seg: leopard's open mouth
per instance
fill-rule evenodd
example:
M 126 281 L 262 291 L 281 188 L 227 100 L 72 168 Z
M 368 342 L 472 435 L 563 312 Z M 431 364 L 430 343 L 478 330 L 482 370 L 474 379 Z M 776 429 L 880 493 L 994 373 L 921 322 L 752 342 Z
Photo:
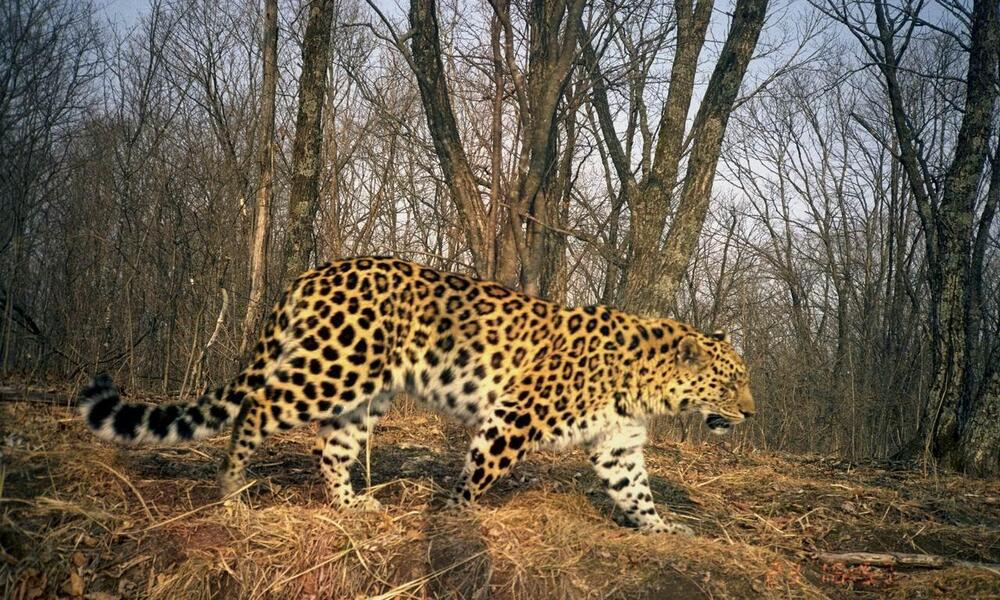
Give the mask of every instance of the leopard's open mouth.
M 722 434 L 729 430 L 731 428 L 731 424 L 729 420 L 721 415 L 712 413 L 705 417 L 705 422 L 708 427 L 713 433 Z

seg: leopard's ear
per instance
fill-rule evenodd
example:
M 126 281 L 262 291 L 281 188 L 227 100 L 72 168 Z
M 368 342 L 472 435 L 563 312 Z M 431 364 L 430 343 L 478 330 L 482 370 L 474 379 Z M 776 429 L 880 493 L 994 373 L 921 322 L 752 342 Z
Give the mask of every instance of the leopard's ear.
M 717 341 L 728 342 L 730 341 L 729 335 L 725 332 L 721 330 L 716 330 L 709 336 L 713 339 Z
M 708 356 L 704 349 L 699 342 L 696 336 L 692 335 L 685 335 L 679 342 L 677 350 L 677 364 L 692 369 L 699 370 L 707 364 L 708 360 Z

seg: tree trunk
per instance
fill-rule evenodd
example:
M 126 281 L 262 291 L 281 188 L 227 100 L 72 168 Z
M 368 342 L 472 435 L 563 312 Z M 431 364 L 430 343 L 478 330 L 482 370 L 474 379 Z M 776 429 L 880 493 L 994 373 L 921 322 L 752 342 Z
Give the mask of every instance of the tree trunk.
M 1000 369 L 994 369 L 991 377 L 986 383 L 973 408 L 967 424 L 964 428 L 960 446 L 961 450 L 961 463 L 964 471 L 973 475 L 987 477 L 1000 473 Z
M 941 201 L 936 213 L 936 261 L 929 265 L 932 309 L 937 327 L 933 342 L 934 368 L 923 423 L 927 425 L 924 440 L 925 452 L 956 469 L 997 472 L 997 459 L 985 461 L 978 454 L 981 449 L 1000 445 L 1000 428 L 994 423 L 984 422 L 982 417 L 996 412 L 996 394 L 986 393 L 973 397 L 975 347 L 979 344 L 979 321 L 972 314 L 972 285 L 980 276 L 971 272 L 971 259 L 976 231 L 976 201 L 980 181 L 988 154 L 988 145 L 997 90 L 998 49 L 1000 45 L 1000 21 L 995 0 L 977 0 L 973 6 L 965 108 L 955 147 L 955 156 L 945 176 Z
M 498 16 L 494 15 L 490 27 L 493 94 L 491 105 L 490 188 L 490 202 L 486 229 L 489 235 L 488 244 L 488 261 L 489 272 L 480 275 L 495 279 L 506 285 L 514 285 L 516 274 L 516 250 L 513 246 L 513 241 L 508 231 L 500 228 L 500 223 L 506 222 L 507 209 L 501 201 L 502 191 L 503 110 L 506 91 L 503 56 L 501 45 L 501 24 Z
M 566 255 L 567 237 L 563 231 L 568 227 L 569 211 L 573 188 L 573 160 L 577 137 L 576 112 L 579 105 L 575 96 L 568 104 L 565 117 L 566 140 L 559 162 L 557 176 L 552 180 L 554 184 L 547 193 L 551 194 L 547 202 L 547 212 L 543 219 L 547 225 L 544 232 L 545 242 L 543 247 L 539 280 L 539 293 L 541 297 L 558 302 L 564 302 L 568 286 L 568 276 Z
M 571 76 L 577 54 L 584 0 L 566 0 L 550 1 L 534 0 L 529 4 L 526 18 L 528 29 L 528 67 L 526 73 L 522 73 L 513 54 L 514 44 L 509 1 L 493 4 L 505 34 L 506 65 L 511 76 L 520 123 L 521 138 L 514 197 L 510 198 L 506 234 L 513 238 L 521 268 L 520 281 L 522 291 L 536 296 L 540 290 L 542 273 L 551 267 L 541 264 L 549 259 L 544 240 L 550 233 L 541 231 L 550 213 L 550 204 L 558 201 L 559 192 L 551 195 L 557 174 L 558 122 L 557 113 Z M 512 262 L 509 256 L 505 256 L 502 275 L 508 275 Z
M 661 314 L 667 311 L 696 246 L 707 213 L 715 173 L 727 124 L 764 21 L 769 0 L 737 0 L 730 31 L 710 80 L 692 130 L 693 143 L 678 206 L 665 242 L 655 261 L 656 268 L 647 270 L 653 279 L 651 292 L 635 299 L 640 310 L 654 314 Z
M 266 287 L 267 246 L 270 230 L 270 215 L 273 186 L 275 107 L 277 72 L 277 0 L 265 0 L 262 52 L 263 56 L 263 75 L 258 144 L 258 163 L 259 177 L 250 250 L 250 290 L 247 307 L 242 326 L 242 334 L 239 354 L 244 355 L 262 313 Z
M 630 250 L 624 295 L 628 307 L 634 309 L 642 308 L 652 296 L 655 283 L 655 270 L 643 267 L 654 263 L 658 258 L 668 213 L 670 209 L 682 157 L 687 119 L 692 98 L 699 56 L 704 43 L 714 4 L 714 0 L 699 0 L 693 8 L 689 0 L 675 0 L 675 12 L 677 19 L 677 44 L 666 102 L 662 111 L 654 158 L 648 178 L 639 187 L 626 186 L 631 218 L 628 242 Z
M 622 288 L 617 296 L 627 309 L 640 313 L 659 314 L 666 312 L 695 247 L 706 214 L 716 167 L 727 122 L 764 21 L 768 0 L 737 0 L 731 28 L 698 113 L 692 133 L 693 144 L 681 197 L 672 226 L 663 245 L 664 231 L 680 169 L 685 139 L 685 127 L 692 97 L 699 55 L 704 42 L 714 3 L 710 0 L 698 0 L 693 7 L 690 0 L 676 0 L 677 48 L 671 71 L 671 82 L 661 117 L 653 161 L 646 179 L 637 183 L 631 172 L 629 160 L 617 136 L 608 103 L 606 87 L 594 48 L 587 42 L 582 50 L 593 88 L 593 102 L 603 137 L 630 210 L 629 250 Z
M 491 271 L 487 246 L 487 236 L 483 226 L 487 220 L 476 181 L 463 148 L 451 102 L 451 97 L 443 67 L 435 0 L 413 0 L 410 5 L 409 18 L 412 30 L 411 43 L 412 61 L 411 65 L 415 73 L 429 129 L 444 179 L 464 225 L 465 235 L 476 271 L 482 275 Z
M 313 223 L 319 202 L 319 182 L 322 165 L 322 116 L 327 79 L 327 70 L 330 53 L 331 29 L 334 5 L 333 0 L 310 0 L 308 18 L 302 46 L 302 67 L 299 90 L 299 102 L 292 158 L 292 177 L 289 201 L 289 223 L 285 247 L 285 278 L 295 277 L 309 266 L 314 247 L 313 238 Z

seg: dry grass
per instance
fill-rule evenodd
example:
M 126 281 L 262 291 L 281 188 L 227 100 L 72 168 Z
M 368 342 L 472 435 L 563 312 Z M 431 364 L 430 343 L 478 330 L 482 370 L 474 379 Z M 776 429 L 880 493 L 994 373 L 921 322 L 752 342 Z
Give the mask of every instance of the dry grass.
M 930 477 L 911 471 L 849 465 L 814 457 L 729 452 L 724 443 L 696 445 L 663 443 L 647 451 L 657 502 L 700 533 L 695 539 L 642 535 L 615 523 L 617 516 L 580 453 L 537 456 L 495 487 L 481 507 L 464 511 L 439 511 L 430 502 L 459 471 L 466 433 L 448 420 L 426 414 L 390 415 L 376 432 L 370 458 L 371 478 L 385 510 L 369 513 L 343 513 L 329 508 L 310 454 L 309 430 L 278 436 L 258 456 L 250 473 L 259 482 L 239 502 L 219 500 L 213 478 L 225 446 L 223 439 L 186 448 L 118 448 L 92 439 L 70 409 L 26 403 L 0 404 L 0 450 L 0 597 L 18 599 L 79 596 L 100 600 L 115 598 L 587 598 L 898 597 L 983 598 L 1000 596 L 1000 574 L 982 570 L 897 571 L 863 567 L 822 567 L 811 558 L 815 551 L 880 551 L 927 552 L 975 561 L 1000 562 L 1000 484 L 951 476 Z M 355 484 L 363 487 L 366 474 L 359 471 Z

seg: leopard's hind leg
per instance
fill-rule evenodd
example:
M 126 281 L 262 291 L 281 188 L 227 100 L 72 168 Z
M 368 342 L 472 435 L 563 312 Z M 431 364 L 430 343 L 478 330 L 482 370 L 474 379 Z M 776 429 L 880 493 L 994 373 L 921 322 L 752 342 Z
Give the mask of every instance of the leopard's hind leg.
M 255 390 L 245 396 L 240 411 L 235 420 L 228 453 L 219 475 L 219 483 L 223 495 L 231 494 L 243 486 L 245 481 L 244 472 L 247 464 L 254 453 L 268 435 L 276 429 L 279 422 L 268 414 L 265 403 L 260 400 L 275 391 L 269 387 Z
M 349 402 L 339 398 L 329 399 L 317 392 L 317 387 L 311 382 L 304 382 L 296 368 L 296 361 L 294 357 L 289 361 L 290 367 L 278 369 L 262 388 L 255 390 L 244 397 L 240 412 L 235 420 L 228 454 L 220 474 L 220 483 L 223 493 L 230 493 L 243 486 L 245 469 L 250 459 L 266 438 L 278 430 L 287 430 L 314 421 L 324 421 L 341 412 L 349 412 L 360 403 L 356 399 Z
M 330 500 L 333 504 L 348 508 L 378 509 L 380 504 L 370 495 L 356 495 L 350 480 L 350 471 L 377 420 L 387 411 L 392 396 L 384 393 L 373 396 L 370 402 L 363 402 L 352 410 L 321 422 L 317 443 L 314 453 L 319 457 L 320 469 L 327 486 Z

